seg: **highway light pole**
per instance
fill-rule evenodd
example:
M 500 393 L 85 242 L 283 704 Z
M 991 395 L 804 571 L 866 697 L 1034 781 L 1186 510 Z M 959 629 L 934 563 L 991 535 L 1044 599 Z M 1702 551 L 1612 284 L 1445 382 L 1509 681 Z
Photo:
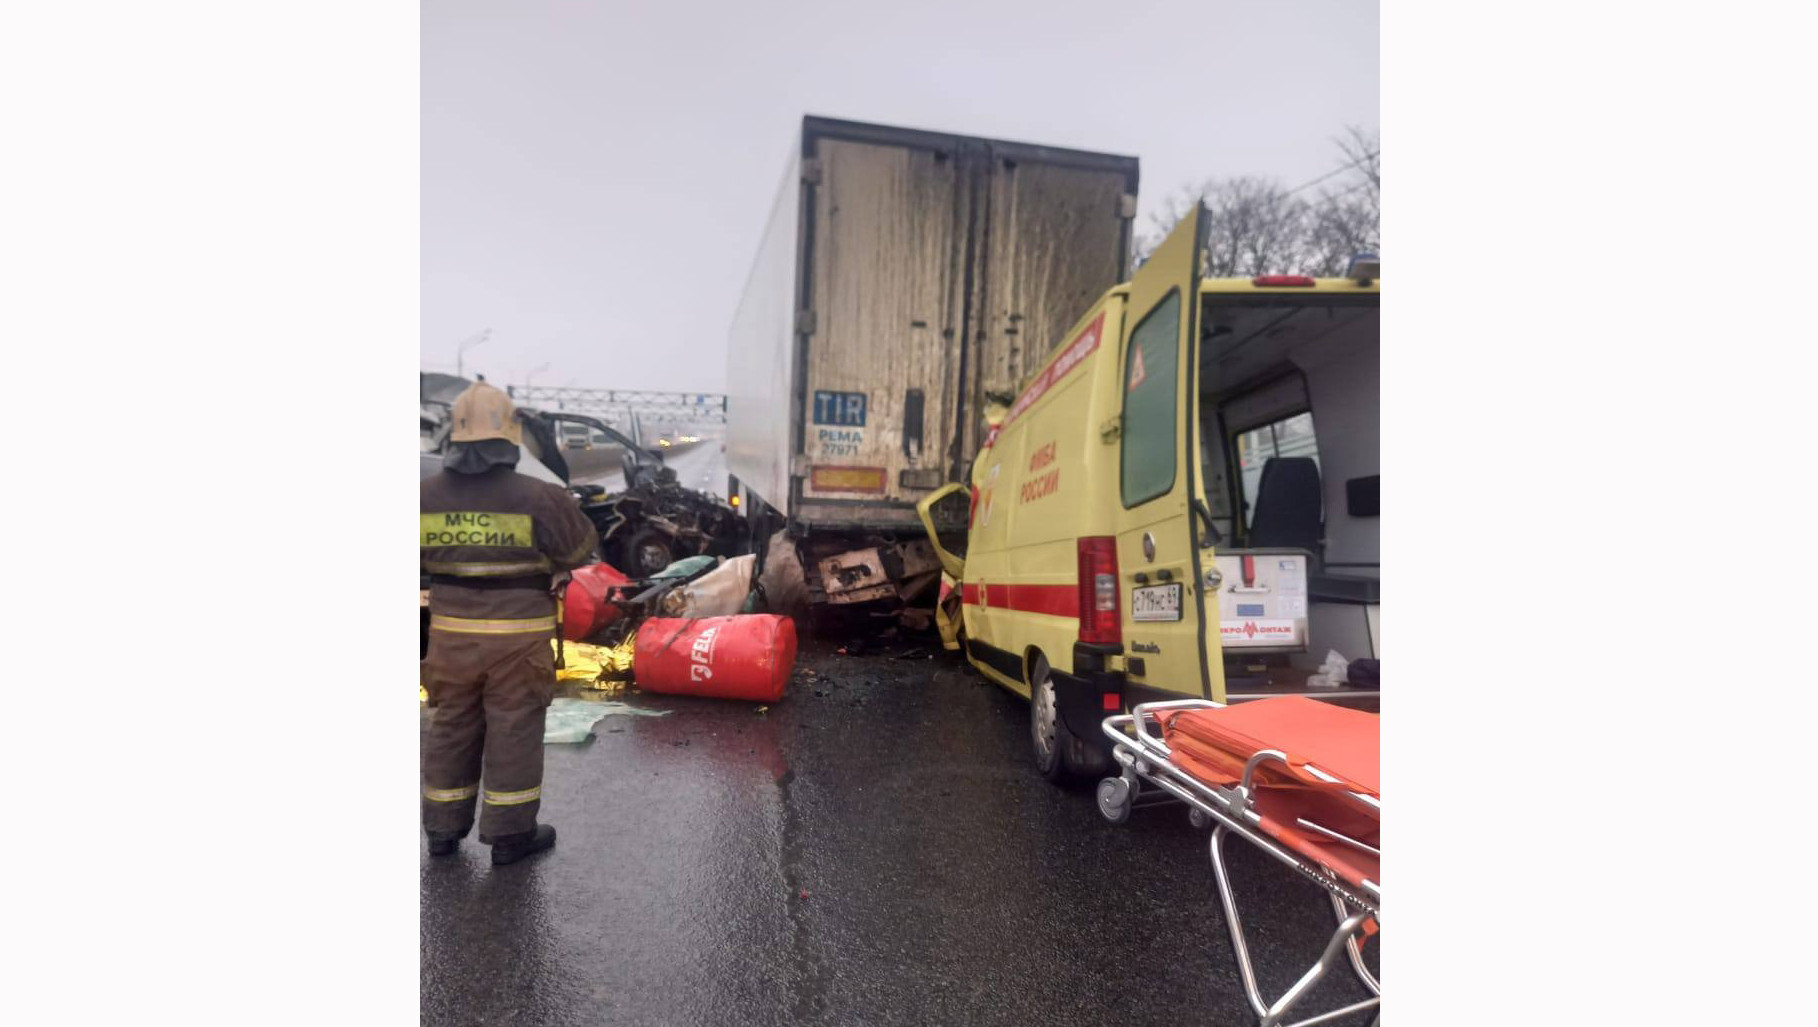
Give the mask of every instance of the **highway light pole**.
M 464 378 L 464 352 L 487 341 L 490 335 L 490 328 L 486 328 L 477 334 L 466 339 L 457 344 L 457 377 Z

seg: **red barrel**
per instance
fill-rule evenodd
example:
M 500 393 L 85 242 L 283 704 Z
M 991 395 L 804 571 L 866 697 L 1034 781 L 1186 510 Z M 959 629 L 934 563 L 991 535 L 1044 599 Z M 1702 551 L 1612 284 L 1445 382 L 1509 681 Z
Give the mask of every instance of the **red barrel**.
M 636 634 L 633 672 L 637 688 L 652 692 L 772 702 L 782 698 L 793 667 L 797 643 L 794 623 L 790 618 L 769 613 L 694 619 L 654 618 L 643 622 Z
M 563 637 L 572 641 L 583 640 L 622 617 L 622 610 L 605 602 L 612 588 L 631 580 L 606 563 L 596 563 L 573 569 L 563 600 Z

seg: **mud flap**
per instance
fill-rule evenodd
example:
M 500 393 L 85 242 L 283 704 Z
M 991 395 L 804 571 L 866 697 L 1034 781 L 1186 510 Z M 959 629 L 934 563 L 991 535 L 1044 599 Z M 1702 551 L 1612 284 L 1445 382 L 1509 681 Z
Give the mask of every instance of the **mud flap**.
M 1106 715 L 1121 712 L 1121 681 L 1116 675 L 1100 672 L 1089 672 L 1081 677 L 1056 671 L 1051 673 L 1058 717 L 1067 730 L 1094 752 L 1109 760 L 1109 743 L 1100 728 Z M 1105 704 L 1107 695 L 1118 696 L 1118 708 L 1107 710 Z

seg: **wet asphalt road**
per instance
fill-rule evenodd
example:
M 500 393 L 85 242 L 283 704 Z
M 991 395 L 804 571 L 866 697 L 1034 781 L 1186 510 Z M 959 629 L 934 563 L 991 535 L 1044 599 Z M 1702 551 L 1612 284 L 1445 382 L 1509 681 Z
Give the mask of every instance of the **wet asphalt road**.
M 422 861 L 421 1007 L 423 1024 L 827 1025 L 1105 1023 L 1250 1024 L 1207 858 L 1207 833 L 1192 830 L 1179 806 L 1140 811 L 1121 827 L 1100 818 L 1088 788 L 1057 789 L 1035 776 L 1027 754 L 1027 705 L 952 658 L 840 657 L 825 643 L 805 643 L 789 696 L 760 715 L 755 704 L 634 695 L 635 704 L 675 711 L 666 718 L 607 717 L 586 744 L 547 746 L 542 817 L 561 832 L 555 851 L 495 872 L 471 836 L 458 857 Z M 1240 843 L 1231 844 L 1233 873 L 1264 992 L 1278 995 L 1319 952 L 1333 921 L 1319 890 Z M 1342 966 L 1319 984 L 1302 1013 L 1365 997 Z

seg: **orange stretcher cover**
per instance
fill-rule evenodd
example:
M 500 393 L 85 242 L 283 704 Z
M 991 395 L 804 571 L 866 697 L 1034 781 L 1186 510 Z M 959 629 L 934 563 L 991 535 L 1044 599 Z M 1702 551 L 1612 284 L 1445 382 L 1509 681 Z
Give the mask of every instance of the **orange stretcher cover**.
M 1380 857 L 1300 825 L 1301 818 L 1380 849 L 1379 811 L 1344 794 L 1357 791 L 1379 800 L 1379 716 L 1300 696 L 1283 696 L 1223 708 L 1168 711 L 1157 715 L 1174 765 L 1209 786 L 1230 786 L 1241 782 L 1245 762 L 1257 751 L 1275 748 L 1288 756 L 1288 766 L 1272 760 L 1257 768 L 1254 808 L 1262 818 L 1261 828 L 1277 841 L 1355 886 L 1367 879 L 1380 885 Z M 1338 782 L 1329 782 L 1308 770 L 1309 764 Z

